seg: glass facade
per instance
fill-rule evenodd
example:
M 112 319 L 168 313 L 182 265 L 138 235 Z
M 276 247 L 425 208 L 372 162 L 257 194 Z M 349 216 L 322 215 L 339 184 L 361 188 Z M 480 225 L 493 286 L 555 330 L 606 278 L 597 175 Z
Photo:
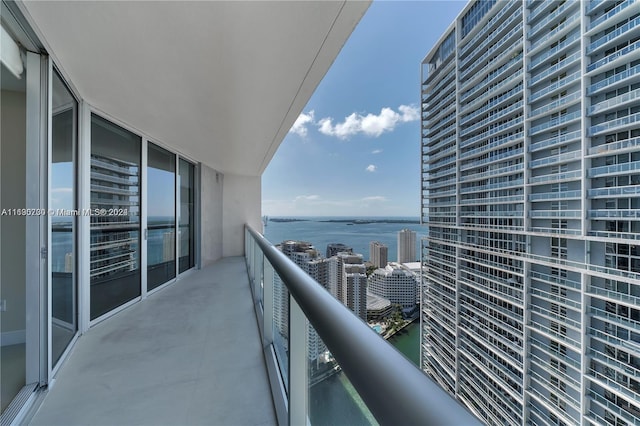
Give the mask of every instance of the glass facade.
M 423 124 L 422 153 L 422 220 L 429 225 L 429 236 L 422 247 L 426 275 L 422 297 L 422 368 L 451 394 L 457 396 L 486 424 L 638 424 L 640 417 L 637 317 L 640 258 L 636 245 L 640 202 L 635 185 L 640 184 L 637 116 L 640 112 L 637 42 L 640 13 L 634 1 L 508 1 L 502 2 L 474 1 L 453 25 L 460 34 L 456 63 L 430 72 L 422 87 Z M 425 63 L 439 56 L 443 45 L 434 46 Z

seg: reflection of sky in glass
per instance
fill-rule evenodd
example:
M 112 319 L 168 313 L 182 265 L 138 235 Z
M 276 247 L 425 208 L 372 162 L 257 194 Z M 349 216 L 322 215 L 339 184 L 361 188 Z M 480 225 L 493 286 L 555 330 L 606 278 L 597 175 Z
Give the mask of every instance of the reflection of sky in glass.
M 51 166 L 51 196 L 49 206 L 53 209 L 68 209 L 70 210 L 74 208 L 73 191 L 73 164 L 70 162 L 66 162 L 62 163 L 53 163 Z
M 175 218 L 175 173 L 153 168 L 148 168 L 148 193 L 147 202 L 148 206 L 147 211 L 149 217 L 164 217 Z

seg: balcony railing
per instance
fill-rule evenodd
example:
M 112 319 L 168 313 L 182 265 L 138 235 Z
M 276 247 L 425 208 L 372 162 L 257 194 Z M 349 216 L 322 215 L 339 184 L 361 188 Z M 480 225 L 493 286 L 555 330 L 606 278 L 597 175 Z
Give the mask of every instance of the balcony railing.
M 265 356 L 270 369 L 269 374 L 280 423 L 305 424 L 314 422 L 309 416 L 309 376 L 307 348 L 308 323 L 313 327 L 379 424 L 405 424 L 480 425 L 479 421 L 458 402 L 449 395 L 326 290 L 257 232 L 248 226 L 245 229 L 245 254 L 249 270 L 259 326 L 264 340 Z M 289 326 L 288 353 L 286 358 L 277 356 L 278 346 L 274 315 L 274 274 L 289 292 L 288 322 Z

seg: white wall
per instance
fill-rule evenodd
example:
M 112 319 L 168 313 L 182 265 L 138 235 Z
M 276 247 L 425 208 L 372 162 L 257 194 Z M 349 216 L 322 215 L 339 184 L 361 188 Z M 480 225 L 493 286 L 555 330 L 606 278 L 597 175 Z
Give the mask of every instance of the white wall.
M 244 255 L 244 225 L 248 224 L 259 232 L 263 231 L 262 227 L 261 208 L 261 176 L 242 176 L 230 174 L 225 174 L 224 179 L 223 204 L 223 257 Z
M 0 95 L 1 105 L 0 166 L 0 192 L 1 196 L 0 209 L 25 208 L 26 174 L 26 100 L 25 93 L 3 90 Z M 6 332 L 21 332 L 24 339 L 26 298 L 25 289 L 25 254 L 26 248 L 25 241 L 26 225 L 25 216 L 2 216 L 0 220 L 1 248 L 0 268 L 1 276 L 1 298 L 6 301 L 6 311 L 1 314 L 1 330 L 6 337 Z
M 201 164 L 200 169 L 201 231 L 201 266 L 203 267 L 219 259 L 223 256 L 223 196 L 224 176 L 215 170 L 205 165 Z

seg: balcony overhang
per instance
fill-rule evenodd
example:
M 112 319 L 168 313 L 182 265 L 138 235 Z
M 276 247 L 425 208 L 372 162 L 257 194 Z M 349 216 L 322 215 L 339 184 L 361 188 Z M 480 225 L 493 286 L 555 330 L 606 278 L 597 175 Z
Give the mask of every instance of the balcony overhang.
M 288 131 L 368 7 L 370 1 L 192 1 L 146 1 L 126 2 L 31 1 L 22 3 L 63 73 L 91 106 L 135 128 L 154 139 L 221 172 L 251 176 L 260 176 Z

